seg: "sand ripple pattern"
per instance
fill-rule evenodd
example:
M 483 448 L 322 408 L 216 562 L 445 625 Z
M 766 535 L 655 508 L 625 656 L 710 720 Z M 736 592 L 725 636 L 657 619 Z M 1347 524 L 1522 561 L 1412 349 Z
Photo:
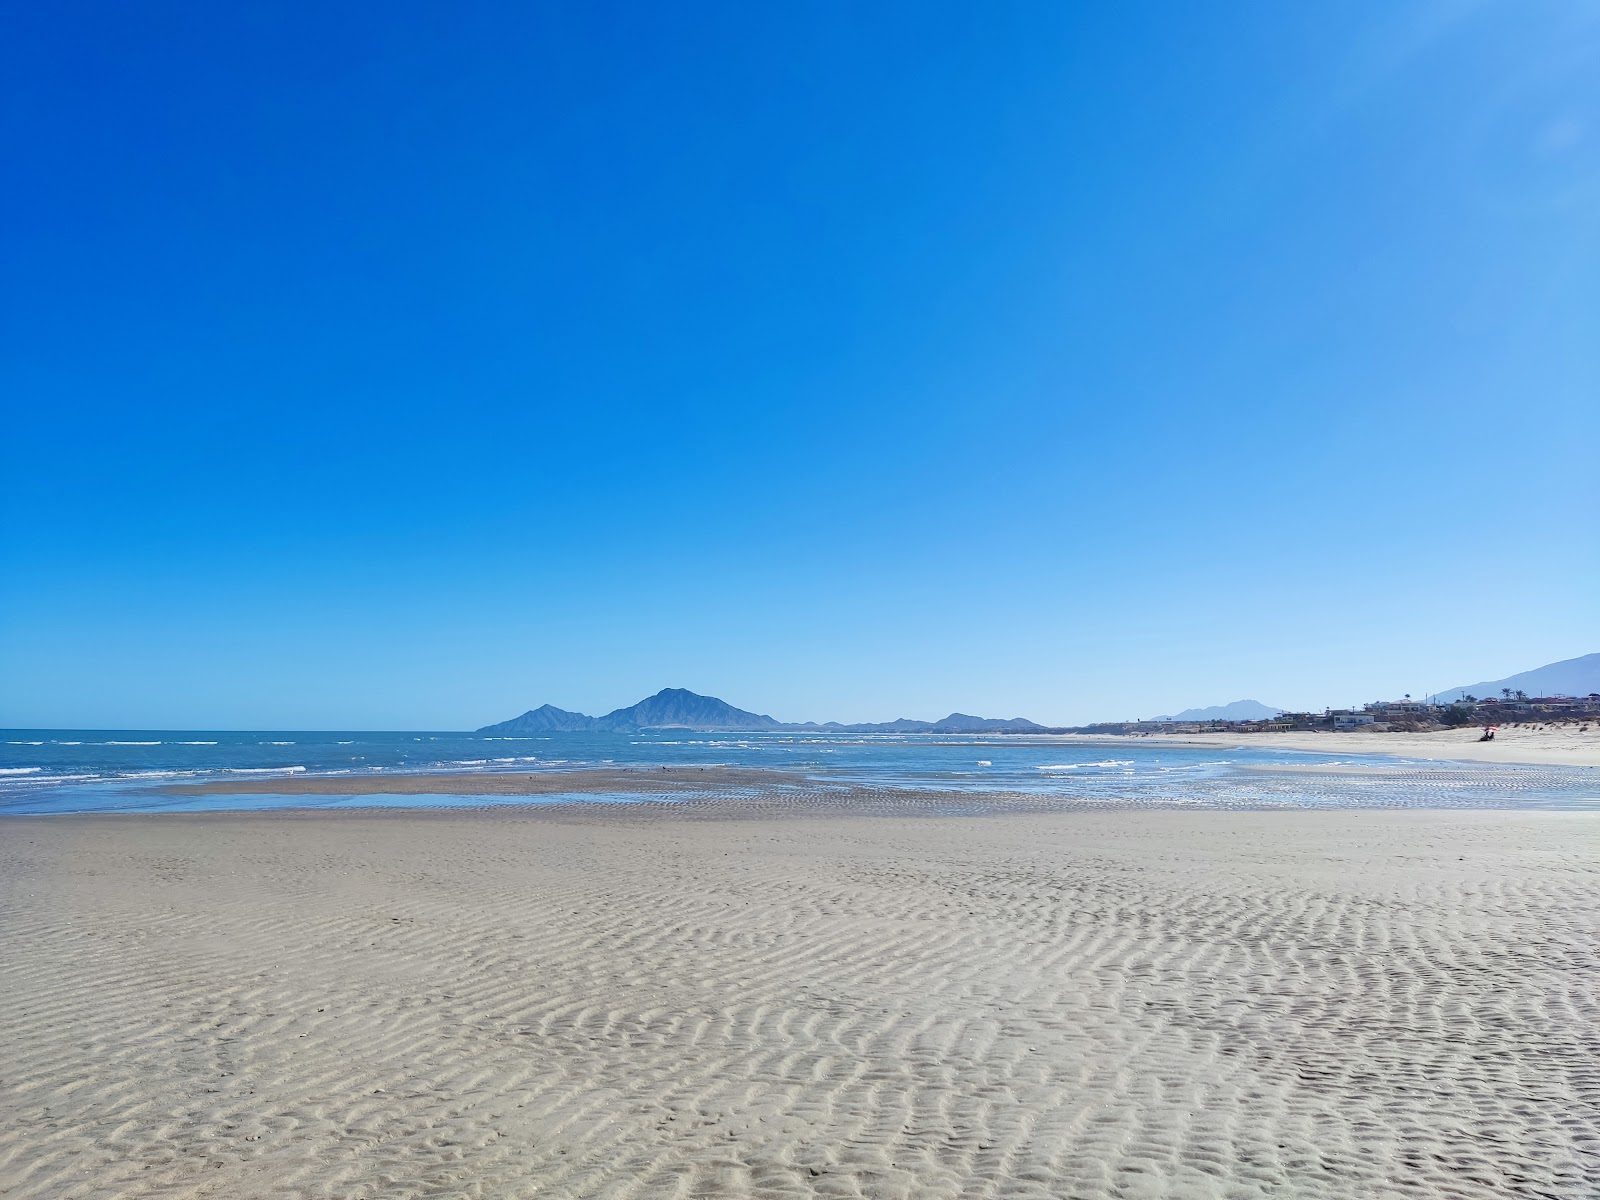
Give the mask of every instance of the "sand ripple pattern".
M 1592 1198 L 1600 1194 L 1600 821 L 1583 813 L 1201 812 L 1013 813 L 994 817 L 757 819 L 665 806 L 592 811 L 13 819 L 0 828 L 0 1194 L 10 1200 L 140 1197 L 840 1197 Z

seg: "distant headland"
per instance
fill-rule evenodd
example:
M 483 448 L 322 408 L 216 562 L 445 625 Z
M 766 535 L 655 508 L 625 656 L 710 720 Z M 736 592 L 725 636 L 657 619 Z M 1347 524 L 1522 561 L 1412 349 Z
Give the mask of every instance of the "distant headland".
M 718 698 L 701 695 L 685 689 L 669 687 L 633 705 L 594 717 L 545 704 L 512 719 L 480 728 L 474 732 L 489 736 L 520 736 L 556 732 L 632 732 L 649 729 L 682 729 L 698 731 L 820 731 L 874 733 L 961 733 L 1042 731 L 1046 728 L 1024 718 L 998 719 L 952 713 L 939 721 L 922 721 L 903 718 L 883 723 L 843 724 L 836 722 L 783 723 L 770 716 L 739 709 Z

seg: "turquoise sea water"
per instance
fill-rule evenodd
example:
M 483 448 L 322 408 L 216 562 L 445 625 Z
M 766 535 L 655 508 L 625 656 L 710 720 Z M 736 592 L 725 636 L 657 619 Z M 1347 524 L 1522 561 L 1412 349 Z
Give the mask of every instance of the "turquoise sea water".
M 529 797 L 435 796 L 173 796 L 153 790 L 160 785 L 218 778 L 269 778 L 311 774 L 391 775 L 405 773 L 559 770 L 595 766 L 683 766 L 719 764 L 782 769 L 806 776 L 824 785 L 888 787 L 960 794 L 1013 793 L 1055 800 L 1213 806 L 1600 807 L 1600 771 L 1593 768 L 1452 764 L 1373 756 L 1340 756 L 1335 734 L 1327 752 L 1105 743 L 1055 737 L 758 733 L 699 733 L 671 730 L 626 734 L 574 734 L 511 738 L 444 732 L 0 730 L 0 814 L 309 807 L 478 806 L 489 803 L 613 802 L 641 797 L 596 795 Z

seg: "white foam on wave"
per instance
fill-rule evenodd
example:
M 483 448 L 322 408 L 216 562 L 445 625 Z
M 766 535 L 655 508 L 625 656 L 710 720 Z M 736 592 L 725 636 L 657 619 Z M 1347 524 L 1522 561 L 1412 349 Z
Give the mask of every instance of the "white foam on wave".
M 159 741 L 107 741 L 102 743 L 90 743 L 111 746 L 154 746 L 164 744 Z
M 102 776 L 95 774 L 81 774 L 47 775 L 40 774 L 12 777 L 0 777 L 0 797 L 12 797 L 25 795 L 54 787 L 97 783 L 103 780 Z
M 269 745 L 278 746 L 295 745 L 296 743 L 292 741 L 266 741 L 262 742 L 258 742 L 257 745 Z
M 10 768 L 0 768 L 0 775 L 7 776 L 13 776 L 39 773 L 43 769 L 34 765 L 34 767 Z
M 40 746 L 44 744 L 42 741 L 18 741 L 12 740 L 5 744 L 13 745 Z M 74 743 L 61 743 L 64 744 L 76 744 Z
M 1133 760 L 1104 760 L 1092 762 L 1062 764 L 1040 765 L 1035 768 L 1042 771 L 1059 771 L 1076 770 L 1086 768 L 1098 768 L 1128 766 L 1133 766 Z
M 206 746 L 218 745 L 217 741 L 178 741 L 169 744 L 177 745 Z
M 224 773 L 245 774 L 276 774 L 305 772 L 307 768 L 301 765 L 269 768 L 223 768 Z

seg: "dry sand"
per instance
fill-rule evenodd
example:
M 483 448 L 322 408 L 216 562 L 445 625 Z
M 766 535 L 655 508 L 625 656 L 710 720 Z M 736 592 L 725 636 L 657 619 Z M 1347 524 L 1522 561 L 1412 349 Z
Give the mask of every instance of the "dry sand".
M 1600 1194 L 1600 814 L 1544 812 L 1094 812 L 973 818 L 740 817 L 738 807 L 622 805 L 587 810 L 13 818 L 0 822 L 0 1193 L 10 1200 L 128 1197 L 1018 1197 L 1591 1199 Z
M 1264 749 L 1305 750 L 1332 755 L 1379 754 L 1428 759 L 1493 763 L 1600 767 L 1600 720 L 1586 725 L 1500 726 L 1493 742 L 1480 742 L 1481 726 L 1424 733 L 1351 731 L 1345 732 L 1221 733 L 1128 736 L 1092 735 L 1072 739 L 1092 742 L 1189 745 L 1216 747 L 1248 746 Z

